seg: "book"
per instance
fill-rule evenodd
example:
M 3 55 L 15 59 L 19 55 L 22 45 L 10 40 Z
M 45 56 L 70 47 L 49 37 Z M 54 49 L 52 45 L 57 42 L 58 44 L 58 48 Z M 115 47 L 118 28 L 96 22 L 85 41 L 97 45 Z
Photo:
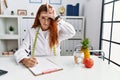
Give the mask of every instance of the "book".
M 39 75 L 46 74 L 58 71 L 63 70 L 63 68 L 49 59 L 47 58 L 38 58 L 40 59 L 36 58 L 38 62 L 39 63 L 34 66 L 35 67 L 27 68 L 34 74 L 32 75 L 38 76 Z

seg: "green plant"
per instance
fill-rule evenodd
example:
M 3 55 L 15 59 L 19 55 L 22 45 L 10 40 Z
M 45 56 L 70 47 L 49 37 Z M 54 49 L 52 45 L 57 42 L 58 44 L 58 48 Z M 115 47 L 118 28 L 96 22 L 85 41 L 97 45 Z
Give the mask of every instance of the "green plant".
M 88 38 L 86 38 L 80 43 L 82 44 L 82 48 L 86 49 L 87 48 L 90 46 L 90 42 Z
M 11 11 L 11 15 L 14 15 L 14 11 Z
M 34 15 L 33 11 L 32 13 L 31 11 L 31 15 Z
M 14 31 L 14 27 L 12 26 L 10 26 L 9 29 L 9 31 Z

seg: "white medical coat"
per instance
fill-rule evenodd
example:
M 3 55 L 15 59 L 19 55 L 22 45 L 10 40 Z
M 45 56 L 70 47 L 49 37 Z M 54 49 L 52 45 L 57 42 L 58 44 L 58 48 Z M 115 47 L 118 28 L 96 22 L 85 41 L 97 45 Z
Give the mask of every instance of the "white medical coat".
M 18 63 L 24 58 L 28 58 L 29 56 L 28 57 L 28 52 L 30 52 L 33 46 L 34 41 L 36 33 L 38 29 L 39 28 L 30 28 L 30 30 L 28 30 L 27 35 L 26 35 L 22 45 L 20 47 L 15 53 L 14 55 L 16 60 Z M 58 39 L 59 43 L 55 48 L 57 57 L 59 54 L 60 56 L 60 42 L 66 39 L 73 37 L 75 34 L 75 30 L 73 26 L 67 22 L 63 21 L 65 20 L 60 20 L 58 23 Z M 35 51 L 35 55 L 39 55 L 44 56 L 42 55 L 47 55 L 51 56 L 49 55 L 54 55 L 53 50 L 50 50 L 49 43 L 49 30 L 46 31 L 46 37 L 43 33 L 45 32 L 41 30 L 43 29 L 40 29 L 37 40 Z

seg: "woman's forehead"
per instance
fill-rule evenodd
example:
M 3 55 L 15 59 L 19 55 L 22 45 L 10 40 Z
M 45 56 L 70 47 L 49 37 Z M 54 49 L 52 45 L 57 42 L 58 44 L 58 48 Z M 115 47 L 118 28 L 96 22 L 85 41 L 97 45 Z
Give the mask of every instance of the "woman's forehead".
M 40 16 L 48 16 L 48 13 L 45 11 L 44 11 L 40 13 Z

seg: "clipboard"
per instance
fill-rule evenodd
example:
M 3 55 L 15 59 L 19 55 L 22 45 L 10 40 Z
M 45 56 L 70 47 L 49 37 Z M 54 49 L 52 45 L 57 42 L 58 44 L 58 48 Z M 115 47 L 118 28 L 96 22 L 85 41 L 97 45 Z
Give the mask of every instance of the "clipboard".
M 38 60 L 38 64 L 31 68 L 28 68 L 32 73 L 35 77 L 36 76 L 46 74 L 52 73 L 58 71 L 63 70 L 63 68 L 49 59 L 47 58 L 41 58 L 39 59 L 35 58 Z

